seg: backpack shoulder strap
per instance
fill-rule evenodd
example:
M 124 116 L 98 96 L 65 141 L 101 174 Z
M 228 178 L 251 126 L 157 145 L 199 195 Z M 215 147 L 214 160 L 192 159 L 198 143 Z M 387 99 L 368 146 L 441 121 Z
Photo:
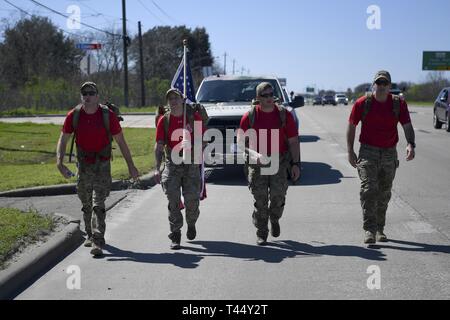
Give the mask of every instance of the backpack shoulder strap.
M 250 110 L 248 112 L 249 125 L 249 129 L 254 127 L 255 120 L 256 114 L 256 107 L 259 102 L 257 100 L 253 100 L 252 103 Z
M 286 124 L 286 117 L 287 117 L 286 113 L 287 109 L 284 107 L 277 104 L 278 105 L 276 105 L 279 111 L 280 117 L 280 128 L 285 128 Z
M 108 135 L 109 139 L 109 141 L 112 141 L 112 136 L 110 130 L 110 116 L 109 114 L 110 112 L 108 107 L 100 104 L 100 107 L 102 111 L 102 115 L 103 123 Z
M 400 105 L 401 101 L 400 96 L 396 95 L 392 95 L 393 101 L 393 112 L 397 120 L 399 119 L 400 111 Z
M 370 93 L 366 93 L 366 98 L 363 106 L 363 110 L 361 120 L 363 123 L 365 119 L 370 110 L 372 103 L 373 95 L 370 91 Z
M 73 109 L 73 111 L 72 126 L 74 130 L 74 133 L 72 137 L 69 155 L 69 163 L 73 162 L 72 161 L 72 156 L 75 142 L 76 138 L 76 134 L 75 134 L 79 121 L 80 114 L 82 105 L 80 104 Z
M 186 105 L 186 117 L 189 124 L 190 124 L 192 129 L 194 128 L 194 123 L 195 117 L 194 115 L 195 111 L 193 106 L 191 105 Z
M 82 106 L 83 105 L 79 104 L 73 110 L 72 126 L 75 132 L 78 126 L 80 115 L 81 110 Z
M 170 111 L 168 111 L 163 115 L 164 127 L 164 143 L 167 147 L 169 139 L 168 138 L 168 134 L 170 122 Z

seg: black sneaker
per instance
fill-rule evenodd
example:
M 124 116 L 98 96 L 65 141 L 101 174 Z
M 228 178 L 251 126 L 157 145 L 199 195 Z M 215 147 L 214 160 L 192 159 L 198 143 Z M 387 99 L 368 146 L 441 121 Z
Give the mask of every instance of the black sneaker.
M 188 227 L 186 235 L 188 240 L 194 240 L 196 236 L 196 230 L 195 225 L 188 225 Z
M 272 236 L 275 237 L 275 238 L 280 236 L 280 226 L 278 221 L 274 221 L 272 222 L 271 220 L 271 229 L 270 231 Z
M 180 244 L 181 240 L 181 232 L 177 232 L 179 233 L 176 233 L 169 235 L 169 237 L 172 241 L 170 247 L 170 249 L 175 250 L 177 250 L 181 248 Z

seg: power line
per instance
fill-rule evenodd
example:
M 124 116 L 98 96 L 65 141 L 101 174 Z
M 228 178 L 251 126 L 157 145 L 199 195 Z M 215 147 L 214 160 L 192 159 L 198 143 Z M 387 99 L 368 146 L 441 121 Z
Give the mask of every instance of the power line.
M 157 19 L 162 23 L 164 24 L 165 22 L 157 16 L 146 6 L 144 4 L 141 0 L 138 0 L 138 1 L 144 9 L 146 9 L 151 15 Z
M 112 33 L 108 31 L 100 29 L 82 22 L 77 20 L 51 8 L 39 2 L 34 0 L 29 0 L 32 2 L 37 5 L 42 7 L 52 12 L 68 19 L 72 19 L 72 20 L 77 22 L 87 27 L 104 33 L 115 37 L 121 37 L 122 39 L 122 35 Z
M 15 5 L 9 1 L 7 0 L 5 0 L 3 1 L 12 6 L 21 12 L 25 14 L 30 16 L 34 16 L 35 15 L 31 14 L 23 9 Z M 57 28 L 61 31 L 68 34 L 78 37 L 82 39 L 86 39 L 86 37 L 73 33 L 72 33 L 60 28 Z
M 177 20 L 173 18 L 165 12 L 166 11 L 162 9 L 156 2 L 152 0 L 153 5 L 167 17 L 171 20 L 176 23 L 178 23 L 178 21 Z
M 95 12 L 98 16 L 102 16 L 104 20 L 108 23 L 111 23 L 112 20 L 115 23 L 116 20 L 122 20 L 122 18 L 120 18 L 102 13 L 81 1 L 77 1 L 79 4 L 90 10 Z M 127 22 L 131 22 L 136 23 L 136 21 L 128 19 L 127 18 Z M 106 17 L 113 18 L 111 19 L 107 19 Z M 70 2 L 72 1 L 68 1 L 66 2 Z

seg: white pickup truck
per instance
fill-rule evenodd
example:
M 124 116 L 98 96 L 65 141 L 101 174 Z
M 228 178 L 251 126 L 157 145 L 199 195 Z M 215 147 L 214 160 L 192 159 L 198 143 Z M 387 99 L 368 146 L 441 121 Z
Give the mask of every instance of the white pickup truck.
M 257 85 L 263 82 L 270 82 L 274 88 L 274 95 L 278 98 L 278 102 L 284 106 L 291 112 L 298 127 L 299 121 L 294 109 L 304 105 L 303 97 L 297 95 L 292 102 L 277 77 L 256 77 L 234 76 L 218 75 L 208 77 L 203 80 L 197 92 L 196 101 L 204 106 L 208 113 L 209 119 L 207 127 L 217 129 L 221 131 L 223 135 L 223 148 L 222 152 L 216 150 L 211 154 L 205 154 L 205 157 L 211 156 L 222 159 L 218 163 L 205 158 L 206 164 L 212 166 L 219 166 L 236 162 L 238 156 L 236 145 L 236 136 L 226 139 L 227 133 L 231 129 L 235 131 L 239 127 L 241 118 L 251 107 L 252 100 L 255 99 Z

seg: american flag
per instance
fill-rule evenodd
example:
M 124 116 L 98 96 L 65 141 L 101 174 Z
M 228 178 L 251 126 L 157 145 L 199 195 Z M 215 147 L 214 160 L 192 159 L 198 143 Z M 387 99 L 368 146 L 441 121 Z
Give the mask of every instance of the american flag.
M 189 58 L 186 61 L 186 82 L 187 86 L 186 93 L 187 103 L 196 103 L 195 95 L 194 82 L 193 80 L 189 62 Z M 184 94 L 184 57 L 183 57 L 179 66 L 175 74 L 170 87 L 180 90 Z M 207 198 L 206 187 L 204 172 L 204 165 L 203 160 L 200 166 L 201 189 L 200 192 L 200 200 L 203 200 Z M 184 209 L 183 199 L 180 203 L 180 209 Z
M 196 102 L 195 97 L 194 81 L 193 80 L 189 62 L 189 59 L 187 59 L 186 64 L 186 78 L 187 88 L 186 93 L 187 101 L 188 103 L 192 103 Z M 171 87 L 180 90 L 183 94 L 184 92 L 184 57 L 183 57 L 179 66 L 176 73 L 175 74 L 171 84 Z

